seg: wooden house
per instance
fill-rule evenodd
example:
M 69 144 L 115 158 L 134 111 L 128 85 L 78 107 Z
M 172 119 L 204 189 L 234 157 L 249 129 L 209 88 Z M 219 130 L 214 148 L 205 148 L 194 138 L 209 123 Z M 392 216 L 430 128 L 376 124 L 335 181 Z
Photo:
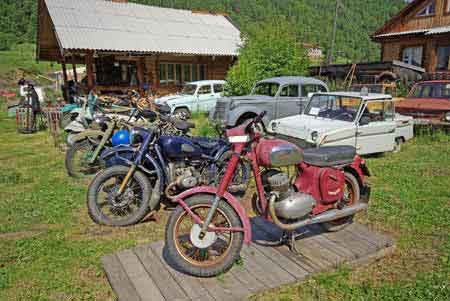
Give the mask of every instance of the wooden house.
M 130 89 L 165 91 L 175 91 L 186 82 L 211 79 L 224 79 L 229 68 L 233 64 L 241 44 L 240 32 L 227 15 L 208 12 L 183 10 L 141 5 L 122 0 L 38 0 L 37 60 L 60 62 L 67 82 L 68 64 L 73 66 L 74 79 L 89 90 L 95 88 L 101 91 L 124 91 Z M 85 65 L 87 77 L 83 79 L 78 77 L 75 70 L 78 64 Z
M 450 0 L 414 0 L 372 35 L 372 40 L 381 44 L 381 61 L 387 61 L 398 60 L 406 63 L 425 68 L 426 72 L 446 72 L 450 70 Z

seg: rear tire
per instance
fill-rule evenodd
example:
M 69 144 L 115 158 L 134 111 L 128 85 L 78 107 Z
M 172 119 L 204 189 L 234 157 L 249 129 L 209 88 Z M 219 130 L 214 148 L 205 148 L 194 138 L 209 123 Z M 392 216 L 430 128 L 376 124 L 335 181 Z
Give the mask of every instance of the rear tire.
M 121 184 L 117 183 L 114 187 L 104 185 L 110 180 L 117 177 L 123 179 L 127 174 L 130 168 L 123 166 L 114 166 L 97 174 L 89 186 L 87 197 L 87 203 L 89 215 L 94 222 L 98 224 L 118 227 L 134 225 L 143 219 L 149 212 L 152 208 L 149 207 L 149 201 L 152 189 L 151 184 L 143 173 L 139 171 L 135 171 L 132 178 L 130 179 L 130 183 L 137 184 L 139 193 L 136 197 L 140 202 L 136 211 L 120 220 L 113 219 L 104 214 L 99 203 L 100 196 L 99 195 L 101 189 L 104 193 L 106 188 L 115 189 Z M 109 209 L 110 210 L 115 208 L 110 205 L 108 199 Z
M 66 152 L 65 161 L 65 165 L 68 175 L 75 178 L 80 178 L 87 175 L 92 175 L 100 170 L 100 164 L 97 158 L 95 165 L 87 169 L 83 173 L 82 167 L 75 164 L 77 154 L 78 155 L 83 155 L 83 152 L 92 152 L 96 146 L 91 143 L 87 140 L 82 140 L 84 141 L 79 141 L 74 143 L 70 145 Z M 79 162 L 82 163 L 84 162 Z
M 345 182 L 346 188 L 351 196 L 353 200 L 349 200 L 350 205 L 357 205 L 360 201 L 360 188 L 359 183 L 356 177 L 352 174 L 348 172 L 345 172 Z M 324 229 L 329 232 L 336 232 L 342 230 L 353 222 L 354 215 L 346 217 L 330 222 L 326 222 L 321 224 Z
M 213 277 L 228 271 L 238 259 L 243 245 L 243 241 L 244 237 L 243 232 L 232 232 L 230 242 L 224 257 L 217 262 L 209 265 L 202 263 L 195 264 L 189 261 L 184 255 L 180 254 L 178 240 L 177 231 L 179 224 L 183 222 L 183 218 L 192 220 L 185 210 L 179 205 L 172 213 L 166 226 L 165 244 L 170 258 L 177 267 L 188 274 L 199 277 Z M 199 207 L 207 208 L 211 206 L 211 201 L 215 195 L 205 194 L 201 194 L 190 197 L 184 201 L 192 211 Z M 219 205 L 218 211 L 225 215 L 231 227 L 242 227 L 241 220 L 233 208 L 226 202 L 222 200 Z M 196 248 L 200 252 L 208 252 L 210 248 L 202 249 Z M 189 243 L 192 243 L 189 237 Z M 219 240 L 216 239 L 215 243 Z

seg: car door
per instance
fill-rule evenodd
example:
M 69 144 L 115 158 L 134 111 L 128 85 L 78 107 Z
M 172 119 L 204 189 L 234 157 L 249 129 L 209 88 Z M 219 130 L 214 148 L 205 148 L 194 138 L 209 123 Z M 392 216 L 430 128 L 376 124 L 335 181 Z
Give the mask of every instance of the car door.
M 365 104 L 363 109 L 360 114 L 357 129 L 356 146 L 358 154 L 365 155 L 363 154 L 380 153 L 394 150 L 395 140 L 396 123 L 394 119 L 395 116 L 393 100 L 389 100 L 383 100 L 369 101 Z
M 197 94 L 198 106 L 198 111 L 201 112 L 209 112 L 209 111 L 215 103 L 216 98 L 213 92 L 212 85 L 210 84 L 206 84 L 208 85 L 201 85 L 198 90 Z
M 280 91 L 277 96 L 276 101 L 275 119 L 301 114 L 302 112 L 303 103 L 300 96 L 300 88 L 298 84 L 292 84 L 286 85 L 281 87 Z

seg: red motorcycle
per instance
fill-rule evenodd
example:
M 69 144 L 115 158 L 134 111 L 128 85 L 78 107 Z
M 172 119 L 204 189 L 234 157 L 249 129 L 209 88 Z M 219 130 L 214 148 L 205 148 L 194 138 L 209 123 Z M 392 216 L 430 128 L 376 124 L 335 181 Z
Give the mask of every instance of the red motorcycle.
M 295 145 L 287 141 L 263 136 L 265 128 L 261 121 L 265 114 L 264 112 L 247 124 L 226 131 L 234 153 L 218 187 L 198 187 L 184 192 L 177 196 L 176 201 L 179 205 L 171 215 L 166 228 L 166 246 L 169 255 L 178 268 L 191 275 L 203 277 L 211 277 L 227 271 L 239 257 L 243 242 L 249 244 L 252 240 L 250 220 L 244 208 L 238 200 L 226 191 L 240 160 L 247 160 L 251 162 L 257 189 L 257 199 L 253 202 L 256 213 L 271 221 L 285 231 L 284 238 L 289 237 L 288 243 L 294 251 L 295 229 L 312 224 L 322 224 L 328 231 L 337 231 L 351 223 L 354 215 L 358 212 L 366 209 L 371 189 L 366 185 L 364 177 L 370 175 L 365 163 L 356 153 L 354 147 L 340 146 L 302 150 Z M 279 168 L 296 166 L 296 176 L 291 178 Z

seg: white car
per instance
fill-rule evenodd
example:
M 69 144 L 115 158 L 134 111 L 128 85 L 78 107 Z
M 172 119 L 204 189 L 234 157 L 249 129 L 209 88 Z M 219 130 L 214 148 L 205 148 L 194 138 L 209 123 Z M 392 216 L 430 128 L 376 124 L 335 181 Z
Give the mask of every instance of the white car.
M 155 103 L 159 105 L 166 104 L 170 107 L 173 114 L 184 113 L 188 115 L 192 113 L 201 112 L 207 113 L 215 108 L 217 100 L 223 96 L 224 86 L 226 82 L 222 80 L 205 80 L 203 81 L 191 82 L 185 84 L 181 92 L 174 95 L 170 95 L 156 99 Z
M 401 144 L 413 137 L 413 118 L 396 114 L 394 102 L 391 95 L 377 94 L 368 94 L 353 92 L 330 92 L 313 94 L 305 109 L 303 114 L 272 121 L 269 125 L 268 130 L 276 135 L 291 138 L 303 147 L 312 147 L 346 145 L 354 146 L 360 155 L 400 150 Z

